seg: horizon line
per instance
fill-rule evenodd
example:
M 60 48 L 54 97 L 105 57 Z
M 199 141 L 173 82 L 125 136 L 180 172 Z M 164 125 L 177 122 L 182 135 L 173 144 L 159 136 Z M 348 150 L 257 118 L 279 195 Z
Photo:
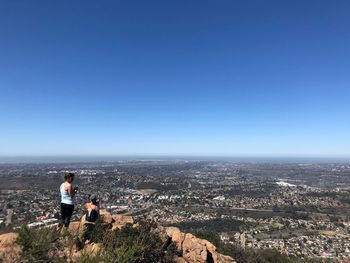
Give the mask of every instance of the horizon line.
M 120 154 L 108 155 L 94 154 L 96 155 L 88 154 L 78 154 L 34 155 L 4 155 L 0 154 L 0 164 L 13 163 L 65 163 L 88 162 L 102 162 L 125 161 L 163 161 L 180 160 L 187 161 L 185 160 L 194 161 L 237 161 L 260 162 L 298 162 L 302 163 L 304 162 L 308 163 L 312 162 L 315 163 L 319 162 L 323 163 L 330 162 L 339 162 L 350 163 L 350 156 L 315 156 L 309 155 L 305 156 L 289 155 L 269 155 L 271 156 L 263 155 L 213 155 L 167 154 Z

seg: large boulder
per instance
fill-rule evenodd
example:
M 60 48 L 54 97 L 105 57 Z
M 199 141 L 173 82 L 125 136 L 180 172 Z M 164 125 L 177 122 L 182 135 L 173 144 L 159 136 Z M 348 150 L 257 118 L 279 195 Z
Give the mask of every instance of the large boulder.
M 216 251 L 216 247 L 210 242 L 206 240 L 198 238 L 193 235 L 189 233 L 185 233 L 181 232 L 178 228 L 174 227 L 166 227 L 165 232 L 177 246 L 178 250 L 182 251 L 182 257 L 178 257 L 175 261 L 179 263 L 187 262 L 190 263 L 194 262 L 199 263 L 236 263 L 231 257 L 222 255 Z

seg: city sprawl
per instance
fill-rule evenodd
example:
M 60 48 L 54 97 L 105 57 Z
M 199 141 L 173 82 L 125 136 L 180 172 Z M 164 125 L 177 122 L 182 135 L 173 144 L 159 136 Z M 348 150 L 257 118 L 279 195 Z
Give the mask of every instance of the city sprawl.
M 180 161 L 148 160 L 144 161 L 130 161 L 48 164 L 0 164 L 0 222 L 2 232 L 17 228 L 24 224 L 34 227 L 57 223 L 59 216 L 59 188 L 64 172 L 69 171 L 77 175 L 74 183 L 78 186 L 77 203 L 73 220 L 78 220 L 83 212 L 82 208 L 89 194 L 96 194 L 99 198 L 101 206 L 115 213 L 144 217 L 150 217 L 164 225 L 174 225 L 190 232 L 198 228 L 219 232 L 221 242 L 237 244 L 246 248 L 273 248 L 288 255 L 301 257 L 338 258 L 350 258 L 350 165 L 338 163 L 300 163 L 212 161 Z

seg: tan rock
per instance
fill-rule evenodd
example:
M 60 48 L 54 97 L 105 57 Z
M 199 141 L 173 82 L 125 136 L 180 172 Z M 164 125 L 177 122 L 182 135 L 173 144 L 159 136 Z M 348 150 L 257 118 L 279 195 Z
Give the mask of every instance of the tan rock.
M 100 221 L 103 223 L 107 224 L 111 224 L 115 221 L 114 220 L 112 216 L 106 209 L 101 209 L 99 213 L 100 215 Z
M 182 245 L 185 238 L 185 234 L 181 232 L 178 228 L 174 227 L 167 227 L 165 230 L 166 234 L 174 241 L 176 245 L 178 250 L 182 250 L 183 249 Z
M 132 216 L 118 215 L 113 215 L 112 217 L 113 219 L 112 230 L 119 228 L 119 229 L 128 224 L 134 225 L 132 226 L 137 228 L 138 224 L 133 224 L 135 223 L 133 218 Z
M 216 262 L 223 263 L 236 263 L 236 262 L 232 257 L 220 254 L 221 253 L 217 253 L 218 259 L 218 261 Z
M 175 263 L 188 263 L 188 261 L 187 261 L 182 257 L 175 257 L 174 260 Z
M 3 248 L 10 246 L 12 246 L 14 243 L 18 235 L 17 233 L 4 233 L 6 234 L 1 234 L 0 237 L 0 247 Z
M 15 244 L 15 241 L 17 237 L 17 233 L 7 233 L 5 234 L 1 234 L 0 237 L 0 259 L 5 263 L 19 262 L 19 257 L 21 249 L 19 245 Z
M 181 232 L 178 228 L 174 227 L 166 227 L 165 232 L 176 244 L 178 249 L 182 250 L 183 256 L 175 259 L 176 262 L 201 263 L 206 263 L 209 259 L 216 263 L 236 263 L 231 257 L 222 255 L 216 252 L 216 248 L 212 243 L 206 240 L 195 237 L 193 234 Z
M 201 244 L 200 240 L 196 238 L 196 237 L 191 234 L 186 234 L 185 237 L 184 242 L 183 240 L 182 246 L 183 250 L 188 251 L 193 251 L 195 250 L 199 252 L 207 248 L 205 246 Z
M 211 254 L 214 262 L 219 262 L 218 259 L 218 255 L 216 254 L 218 254 L 216 250 L 216 247 L 210 242 L 206 240 L 202 240 L 202 241 L 206 247 L 207 251 L 209 251 Z
M 216 249 L 215 245 L 214 245 L 210 242 L 206 240 L 203 240 L 204 243 L 208 250 L 212 252 L 215 251 L 216 251 Z
M 188 251 L 184 256 L 184 258 L 186 258 L 188 262 L 204 262 L 204 260 L 201 260 L 198 256 L 195 251 Z
M 134 224 L 134 220 L 132 216 L 120 215 L 113 215 L 112 218 L 114 219 L 115 223 L 122 224 Z
M 84 224 L 80 221 L 76 221 L 78 222 L 71 222 L 68 228 L 68 231 L 73 234 L 77 234 L 81 231 Z M 65 231 L 65 228 L 62 228 L 62 231 Z
M 207 261 L 207 257 L 208 255 L 207 250 L 202 250 L 200 253 L 201 259 L 205 261 L 206 259 Z
M 175 232 L 181 232 L 179 228 L 175 227 L 167 227 L 165 230 L 167 235 L 171 237 L 172 237 Z
M 189 260 L 191 262 L 206 262 L 208 254 L 207 255 L 207 250 L 205 244 L 202 240 L 195 237 L 194 235 L 190 234 L 185 234 L 185 238 L 182 244 L 183 256 Z

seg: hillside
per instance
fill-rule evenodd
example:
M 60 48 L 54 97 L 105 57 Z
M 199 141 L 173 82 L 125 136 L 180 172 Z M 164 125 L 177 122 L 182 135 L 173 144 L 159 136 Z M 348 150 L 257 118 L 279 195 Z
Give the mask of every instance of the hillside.
M 149 219 L 136 220 L 130 216 L 113 215 L 102 209 L 100 221 L 94 230 L 90 232 L 89 237 L 90 241 L 84 242 L 84 218 L 79 222 L 72 222 L 67 232 L 62 231 L 60 232 L 52 228 L 36 229 L 31 229 L 24 227 L 17 233 L 9 233 L 0 235 L 0 262 L 6 262 L 119 262 L 170 262 L 189 263 L 194 262 L 233 263 L 235 262 L 231 257 L 223 255 L 217 252 L 215 246 L 207 240 L 198 238 L 192 234 L 181 232 L 177 227 L 164 227 Z

